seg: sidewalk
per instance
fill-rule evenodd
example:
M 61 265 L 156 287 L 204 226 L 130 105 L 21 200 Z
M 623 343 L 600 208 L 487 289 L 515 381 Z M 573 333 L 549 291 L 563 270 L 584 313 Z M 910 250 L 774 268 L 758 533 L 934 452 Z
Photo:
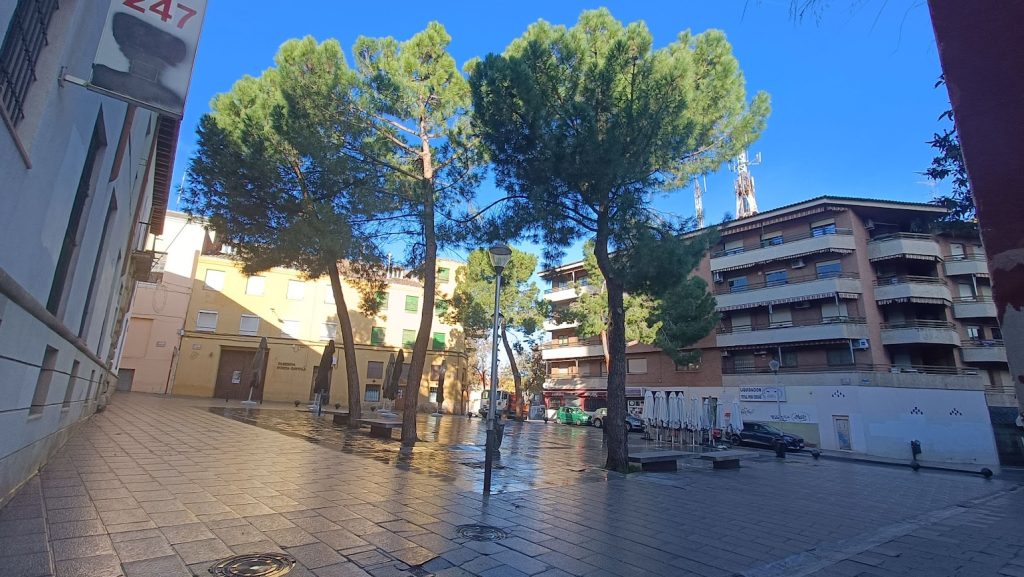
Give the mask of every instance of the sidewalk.
M 460 576 L 627 577 L 645 575 L 706 577 L 796 575 L 1024 575 L 1024 525 L 1019 522 L 1024 496 L 1018 484 L 972 476 L 800 459 L 757 459 L 734 471 L 715 471 L 693 463 L 676 473 L 609 475 L 601 471 L 600 430 L 579 427 L 526 425 L 507 438 L 495 480 L 507 492 L 484 499 L 478 491 L 480 423 L 448 415 L 420 432 L 425 439 L 406 461 L 398 456 L 398 445 L 336 430 L 292 409 L 266 410 L 259 419 L 224 413 L 223 403 L 117 394 L 106 412 L 96 415 L 0 514 L 0 560 L 5 576 L 178 577 L 205 575 L 216 561 L 241 552 L 288 553 L 299 562 L 287 576 L 347 577 Z M 459 527 L 478 524 L 491 526 L 495 541 L 472 541 Z

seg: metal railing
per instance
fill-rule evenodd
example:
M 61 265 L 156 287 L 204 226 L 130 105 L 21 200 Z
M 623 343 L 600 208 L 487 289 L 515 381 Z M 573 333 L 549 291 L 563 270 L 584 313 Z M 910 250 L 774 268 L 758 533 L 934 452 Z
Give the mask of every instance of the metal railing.
M 553 341 L 539 345 L 541 349 L 554 349 L 578 346 L 586 346 L 601 345 L 601 338 L 590 338 L 592 339 L 587 339 L 565 342 Z
M 776 246 L 780 246 L 806 239 L 837 235 L 851 236 L 853 233 L 851 229 L 835 229 L 834 231 L 813 233 L 814 232 L 805 233 L 797 235 L 785 235 L 782 237 L 774 237 L 770 240 L 762 241 L 759 245 L 750 247 L 739 247 L 731 249 L 725 249 L 712 253 L 710 258 L 718 258 L 731 255 L 751 252 Z M 771 242 L 777 238 L 782 238 L 782 242 Z
M 740 286 L 724 286 L 716 287 L 715 292 L 716 295 L 731 294 L 766 288 L 804 283 L 830 279 L 858 279 L 860 274 L 853 272 L 838 272 L 834 273 L 828 273 L 807 275 L 779 280 L 765 281 L 750 283 Z
M 938 374 L 951 375 L 977 375 L 978 371 L 969 367 L 965 368 L 953 366 L 919 365 L 902 365 L 858 363 L 843 365 L 799 365 L 795 367 L 781 367 L 778 372 L 780 375 L 846 372 L 900 373 Z M 741 375 L 746 374 L 771 375 L 772 371 L 767 367 L 722 367 L 722 375 Z
M 918 329 L 944 329 L 955 330 L 955 324 L 951 322 L 947 321 L 916 319 L 904 320 L 906 321 L 881 323 L 879 327 L 883 330 Z
M 954 255 L 950 254 L 943 257 L 943 260 L 949 262 L 974 261 L 987 261 L 986 256 L 982 255 L 964 255 L 966 254 Z
M 1004 347 L 1005 345 L 1003 340 L 999 339 L 972 339 L 961 341 L 961 348 L 985 348 Z
M 832 317 L 825 317 L 815 320 L 806 320 L 794 322 L 783 322 L 749 325 L 734 327 L 730 329 L 723 327 L 717 329 L 717 334 L 729 334 L 758 331 L 786 328 L 816 326 L 836 324 L 857 324 L 861 325 L 866 324 L 866 318 L 862 317 L 836 316 Z
M 968 297 L 963 296 L 959 297 L 955 297 L 953 300 L 954 303 L 981 303 L 994 302 L 993 297 L 984 295 L 980 295 L 976 296 L 972 296 Z
M 900 232 L 898 233 L 893 233 L 881 235 L 870 239 L 868 242 L 878 242 L 901 239 L 926 240 L 930 240 L 934 241 L 934 238 L 928 234 L 914 233 Z
M 893 276 L 881 277 L 874 280 L 874 286 L 885 286 L 899 284 L 930 284 L 945 285 L 946 283 L 942 278 L 927 276 L 899 275 Z

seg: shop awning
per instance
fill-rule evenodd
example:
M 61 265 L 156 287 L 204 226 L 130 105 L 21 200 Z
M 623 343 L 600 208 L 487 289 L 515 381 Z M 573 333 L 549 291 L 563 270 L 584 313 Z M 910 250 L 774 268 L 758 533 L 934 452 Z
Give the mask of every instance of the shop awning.
M 795 259 L 818 254 L 827 253 L 852 254 L 853 250 L 841 248 L 823 248 L 798 252 L 791 255 L 787 255 L 784 259 Z M 772 257 L 750 262 L 744 264 L 720 268 L 714 268 L 712 272 L 724 272 L 757 266 L 771 262 L 779 261 L 780 257 Z
M 812 300 L 834 299 L 838 296 L 840 298 L 857 298 L 857 296 L 846 296 L 852 293 L 842 293 L 830 292 L 828 293 L 820 293 L 809 295 L 794 296 L 755 302 L 720 307 L 716 307 L 716 311 L 722 311 L 737 310 L 765 306 Z
M 926 255 L 910 253 L 898 253 L 887 255 L 868 259 L 872 262 L 876 262 L 900 258 L 937 262 L 941 260 L 940 257 L 933 255 Z
M 942 305 L 948 306 L 950 303 L 946 299 L 929 297 L 902 297 L 898 298 L 877 300 L 877 304 L 880 306 L 891 304 L 908 303 L 927 304 Z
M 738 345 L 736 346 L 722 347 L 721 350 L 726 351 L 763 350 L 772 352 L 781 347 L 791 348 L 794 347 L 810 347 L 831 344 L 848 344 L 850 339 L 836 338 L 838 339 L 823 339 L 802 341 L 778 342 L 774 342 L 767 344 Z

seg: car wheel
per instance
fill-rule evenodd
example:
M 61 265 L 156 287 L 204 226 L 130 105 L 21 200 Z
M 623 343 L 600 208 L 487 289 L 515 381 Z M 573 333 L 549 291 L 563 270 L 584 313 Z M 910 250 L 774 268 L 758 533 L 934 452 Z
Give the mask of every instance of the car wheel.
M 742 438 L 737 435 L 733 435 L 731 439 L 732 444 L 737 445 L 742 445 Z
M 600 427 L 601 429 L 603 424 L 601 419 L 599 418 L 593 420 L 593 426 L 600 429 Z

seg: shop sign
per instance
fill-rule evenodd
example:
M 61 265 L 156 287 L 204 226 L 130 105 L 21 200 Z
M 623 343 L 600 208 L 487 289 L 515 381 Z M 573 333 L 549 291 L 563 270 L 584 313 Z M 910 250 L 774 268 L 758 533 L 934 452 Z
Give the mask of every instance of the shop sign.
M 786 394 L 785 387 L 753 386 L 744 386 L 740 388 L 740 400 L 750 402 L 769 402 L 786 401 Z

